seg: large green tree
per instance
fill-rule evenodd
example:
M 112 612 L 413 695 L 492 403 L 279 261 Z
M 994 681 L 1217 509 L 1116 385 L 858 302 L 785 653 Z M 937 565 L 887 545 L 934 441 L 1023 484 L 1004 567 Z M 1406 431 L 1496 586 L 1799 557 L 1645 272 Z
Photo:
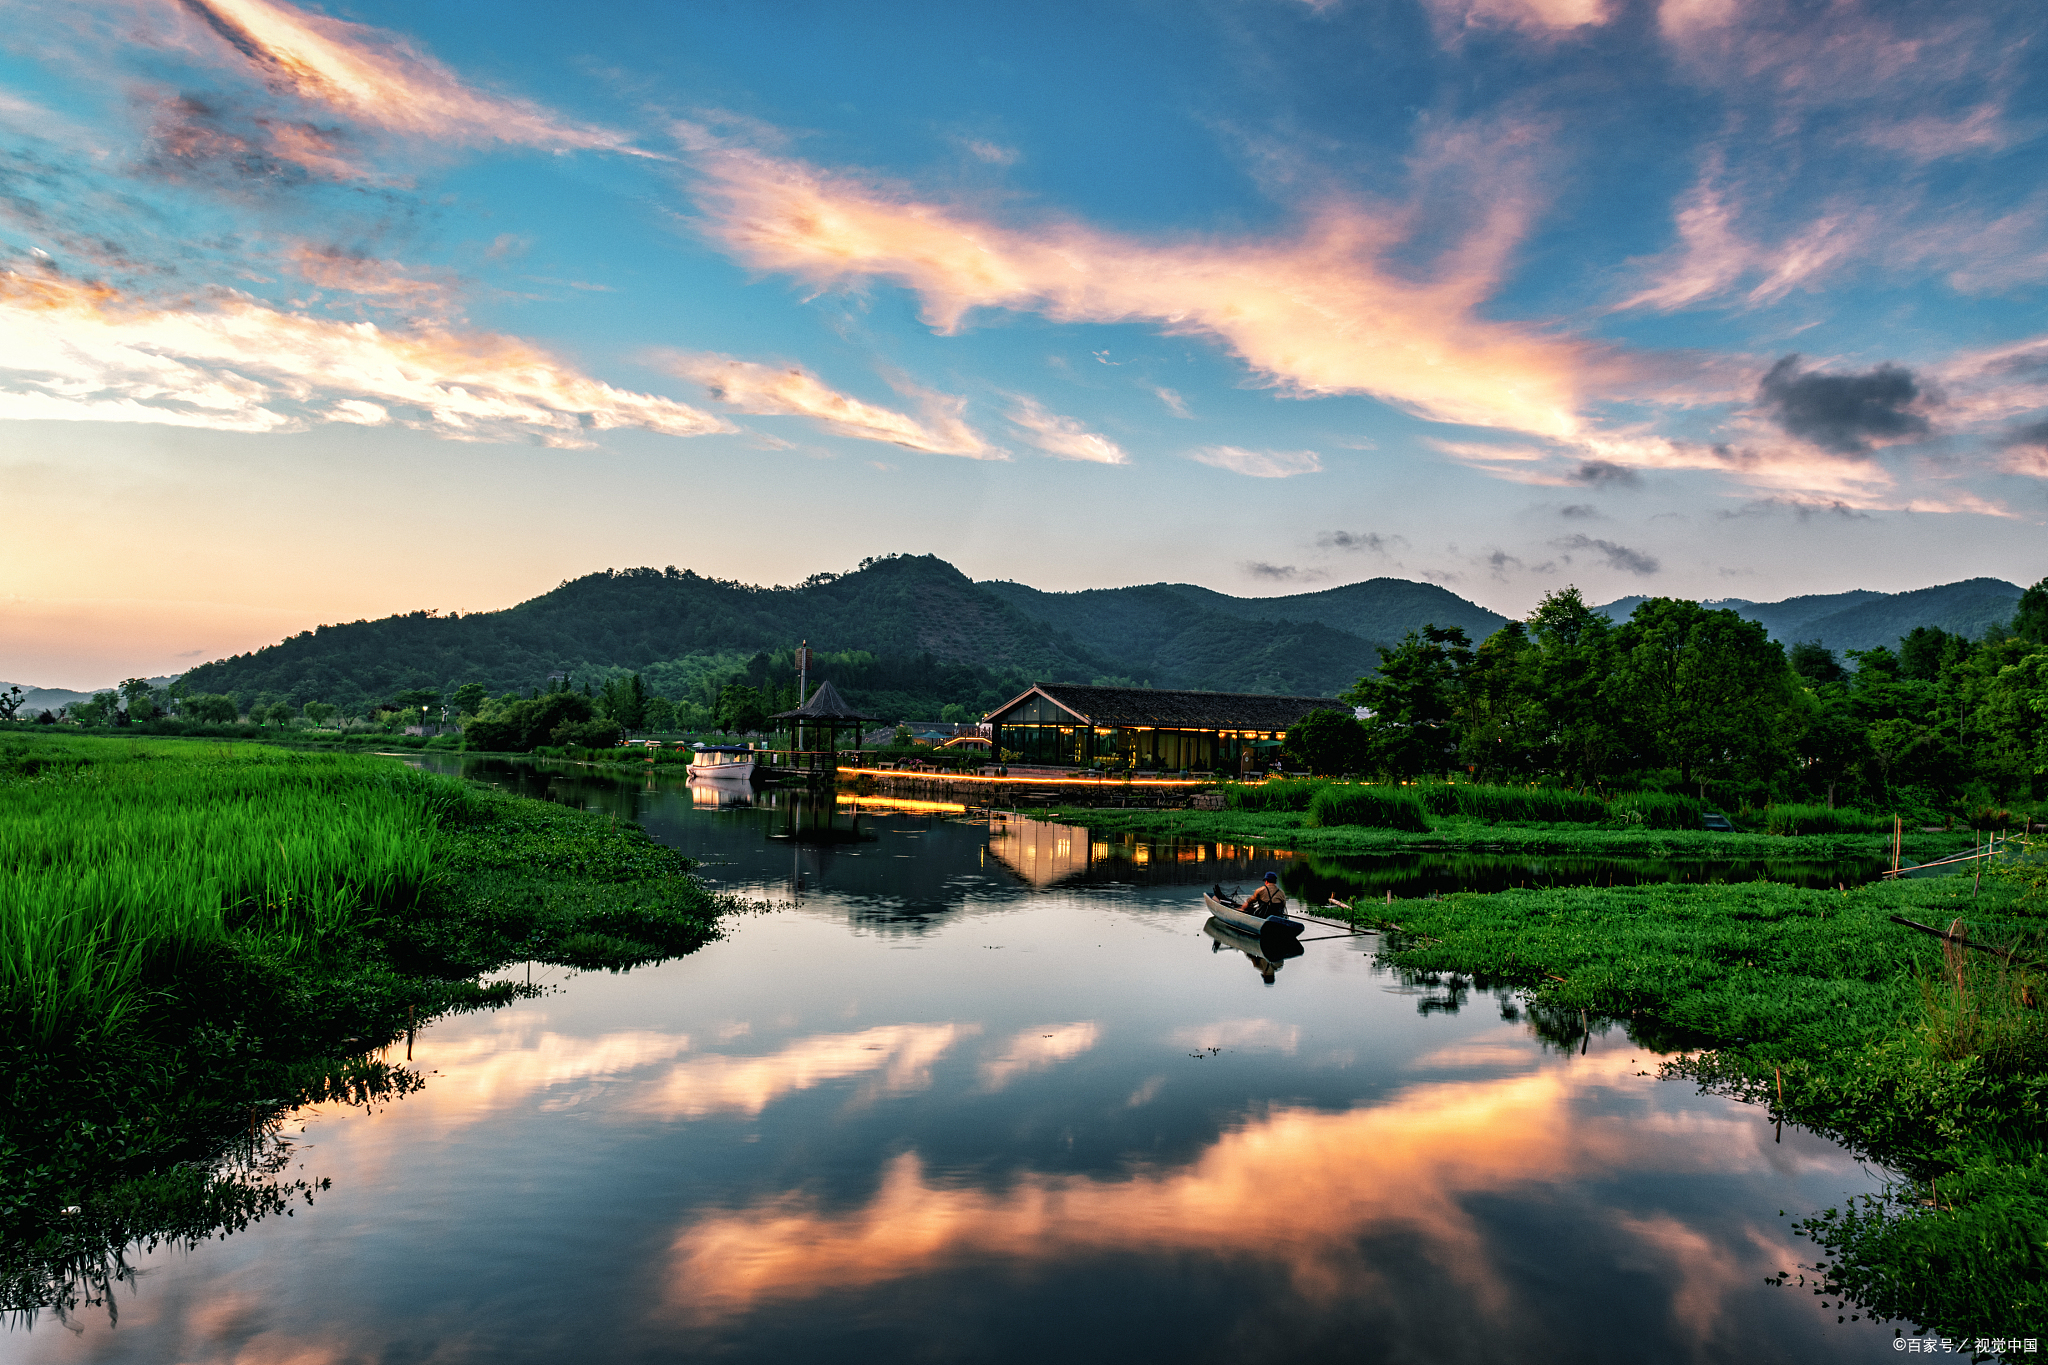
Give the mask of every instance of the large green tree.
M 1341 699 L 1371 712 L 1365 724 L 1369 747 L 1369 762 L 1379 770 L 1408 778 L 1431 772 L 1441 773 L 1456 763 L 1459 734 L 1455 724 L 1460 707 L 1463 676 L 1474 662 L 1470 641 L 1462 629 L 1427 625 L 1419 632 L 1410 632 L 1398 646 L 1382 656 L 1377 673 L 1363 679 Z
M 1616 635 L 1613 673 L 1605 692 L 1620 707 L 1638 754 L 1677 770 L 1683 784 L 1769 767 L 1783 735 L 1781 722 L 1792 696 L 1791 674 L 1782 649 L 1761 625 L 1730 610 L 1711 610 L 1691 601 L 1657 597 L 1640 604 Z

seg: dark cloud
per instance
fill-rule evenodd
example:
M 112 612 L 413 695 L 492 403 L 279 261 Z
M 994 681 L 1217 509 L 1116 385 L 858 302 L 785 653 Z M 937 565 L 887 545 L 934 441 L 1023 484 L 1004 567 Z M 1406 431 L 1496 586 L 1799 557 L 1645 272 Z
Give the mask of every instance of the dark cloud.
M 1316 580 L 1324 576 L 1320 571 L 1303 569 L 1292 565 L 1277 565 L 1261 561 L 1246 561 L 1241 564 L 1242 570 L 1252 577 L 1275 581 Z
M 1352 532 L 1340 530 L 1318 534 L 1315 543 L 1318 548 L 1352 551 L 1368 551 L 1383 554 L 1408 545 L 1406 539 L 1398 534 L 1386 535 L 1370 532 Z
M 1495 577 L 1504 580 L 1506 576 L 1506 570 L 1511 567 L 1517 569 L 1524 568 L 1524 561 L 1501 550 L 1496 550 L 1486 557 L 1486 562 L 1493 572 Z
M 1580 534 L 1556 540 L 1551 543 L 1563 550 L 1597 551 L 1609 567 L 1642 576 L 1654 575 L 1661 570 L 1660 561 L 1648 554 L 1604 539 L 1597 539 Z
M 1809 501 L 1778 498 L 1769 498 L 1749 501 L 1737 509 L 1717 511 L 1716 519 L 1727 520 L 1789 512 L 1803 523 L 1820 516 L 1828 516 L 1844 520 L 1870 520 L 1869 514 L 1852 507 L 1838 499 Z
M 2022 426 L 2006 434 L 2000 443 L 2004 448 L 2023 447 L 2033 447 L 2048 449 L 2048 418 Z
M 359 177 L 348 135 L 342 128 L 267 116 L 219 93 L 196 94 L 187 92 L 160 99 L 151 110 L 147 153 L 139 169 L 165 180 L 202 183 L 232 190 L 273 192 L 322 183 L 347 182 Z
M 1912 409 L 1916 403 L 1937 401 L 1909 369 L 1887 363 L 1861 374 L 1832 375 L 1800 370 L 1800 355 L 1791 352 L 1774 364 L 1759 383 L 1758 402 L 1765 414 L 1786 432 L 1839 454 L 1867 453 L 1873 440 L 1888 441 L 1926 435 L 1931 428 L 1926 418 Z
M 1625 466 L 1602 460 L 1589 460 L 1583 462 L 1570 476 L 1573 480 L 1584 484 L 1617 487 L 1636 487 L 1642 484 L 1641 474 Z
M 1591 519 L 1599 517 L 1600 513 L 1594 505 L 1588 504 L 1567 504 L 1559 509 L 1559 515 L 1567 519 Z

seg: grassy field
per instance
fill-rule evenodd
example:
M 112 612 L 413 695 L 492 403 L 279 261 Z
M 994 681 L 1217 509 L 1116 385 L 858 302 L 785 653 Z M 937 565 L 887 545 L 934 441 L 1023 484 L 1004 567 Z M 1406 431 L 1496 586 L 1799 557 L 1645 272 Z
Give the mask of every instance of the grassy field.
M 1798 1227 L 1818 1248 L 1814 1263 L 1783 1270 L 1882 1319 L 1901 1318 L 1953 1336 L 2048 1332 L 2048 1015 L 2041 1006 L 2048 975 L 1893 923 L 1894 915 L 1944 927 L 1961 917 L 1970 937 L 2039 961 L 2048 954 L 2048 883 L 2038 868 L 1990 875 L 1975 895 L 1969 877 L 1913 879 L 1836 892 L 1762 883 L 1524 890 L 1360 905 L 1344 919 L 1387 929 L 1385 957 L 1422 979 L 1469 978 L 1477 985 L 1518 985 L 1538 1026 L 1569 1045 L 1586 1028 L 1618 1019 L 1642 1046 L 1684 1055 L 1666 1070 L 1829 1135 L 1902 1175 L 1887 1197 L 1809 1214 Z
M 690 951 L 712 938 L 726 909 L 689 875 L 689 862 L 632 827 L 362 756 L 310 754 L 215 741 L 5 736 L 0 743 L 0 1309 L 23 1311 L 95 1298 L 133 1242 L 188 1240 L 282 1210 L 292 1194 L 265 1165 L 261 1136 L 293 1105 L 327 1098 L 369 1102 L 402 1093 L 418 1079 L 367 1055 L 437 1014 L 516 999 L 520 987 L 478 982 L 482 974 L 523 959 L 613 970 Z

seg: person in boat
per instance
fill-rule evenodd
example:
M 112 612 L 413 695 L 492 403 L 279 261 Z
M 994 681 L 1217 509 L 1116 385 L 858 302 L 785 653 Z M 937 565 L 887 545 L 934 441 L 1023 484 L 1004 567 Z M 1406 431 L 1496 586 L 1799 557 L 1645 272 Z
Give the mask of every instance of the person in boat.
M 1283 913 L 1286 905 L 1286 899 L 1279 886 L 1276 872 L 1268 872 L 1259 887 L 1244 902 L 1241 908 L 1250 913 L 1270 915 Z

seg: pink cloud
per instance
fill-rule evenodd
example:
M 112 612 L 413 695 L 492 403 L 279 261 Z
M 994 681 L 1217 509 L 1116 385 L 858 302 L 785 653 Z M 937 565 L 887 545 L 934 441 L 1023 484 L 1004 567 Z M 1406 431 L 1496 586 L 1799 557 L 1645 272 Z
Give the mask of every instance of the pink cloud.
M 1020 395 L 1015 398 L 1016 406 L 1008 415 L 1008 420 L 1023 432 L 1025 440 L 1039 449 L 1061 458 L 1108 464 L 1128 463 L 1125 452 L 1106 437 L 1089 431 L 1077 420 L 1051 413 L 1034 400 Z
M 497 334 L 426 327 L 401 331 L 280 311 L 235 294 L 160 304 L 57 276 L 34 277 L 0 271 L 0 418 L 143 422 L 237 431 L 286 431 L 322 421 L 377 424 L 389 418 L 447 438 L 485 441 L 533 438 L 558 446 L 588 446 L 590 431 L 632 427 L 685 437 L 734 430 L 719 418 L 664 398 L 620 390 L 580 373 L 528 341 Z
M 1608 351 L 1527 325 L 1482 318 L 1477 308 L 1495 289 L 1529 209 L 1512 187 L 1483 190 L 1468 233 L 1439 255 L 1422 279 L 1390 259 L 1424 227 L 1414 212 L 1330 199 L 1292 233 L 1233 239 L 1149 238 L 1113 233 L 1070 221 L 1016 227 L 787 159 L 713 143 L 697 128 L 683 128 L 703 173 L 704 230 L 745 263 L 827 286 L 876 279 L 896 282 L 919 294 L 927 322 L 941 332 L 956 332 L 977 307 L 1033 312 L 1063 322 L 1147 321 L 1170 333 L 1210 336 L 1274 385 L 1296 395 L 1369 394 L 1426 418 L 1563 435 L 1577 431 L 1578 384 L 1589 374 L 1624 368 Z M 1444 158 L 1484 156 L 1476 135 L 1436 150 Z
M 279 0 L 145 0 L 149 5 L 181 12 L 207 29 L 272 88 L 355 121 L 408 137 L 454 145 L 508 144 L 555 149 L 605 149 L 633 151 L 623 134 L 568 122 L 529 100 L 484 93 L 465 83 L 448 68 L 393 33 L 307 11 Z
M 1426 0 L 1440 33 L 1453 35 L 1468 29 L 1491 27 L 1512 27 L 1537 36 L 1604 24 L 1610 18 L 1605 0 Z
M 831 388 L 800 367 L 774 367 L 715 354 L 669 356 L 668 368 L 703 385 L 713 399 L 750 414 L 812 418 L 833 434 L 897 445 L 908 449 L 980 459 L 1005 459 L 1007 453 L 993 446 L 960 417 L 964 399 L 913 389 L 926 408 L 924 419 L 867 403 Z

